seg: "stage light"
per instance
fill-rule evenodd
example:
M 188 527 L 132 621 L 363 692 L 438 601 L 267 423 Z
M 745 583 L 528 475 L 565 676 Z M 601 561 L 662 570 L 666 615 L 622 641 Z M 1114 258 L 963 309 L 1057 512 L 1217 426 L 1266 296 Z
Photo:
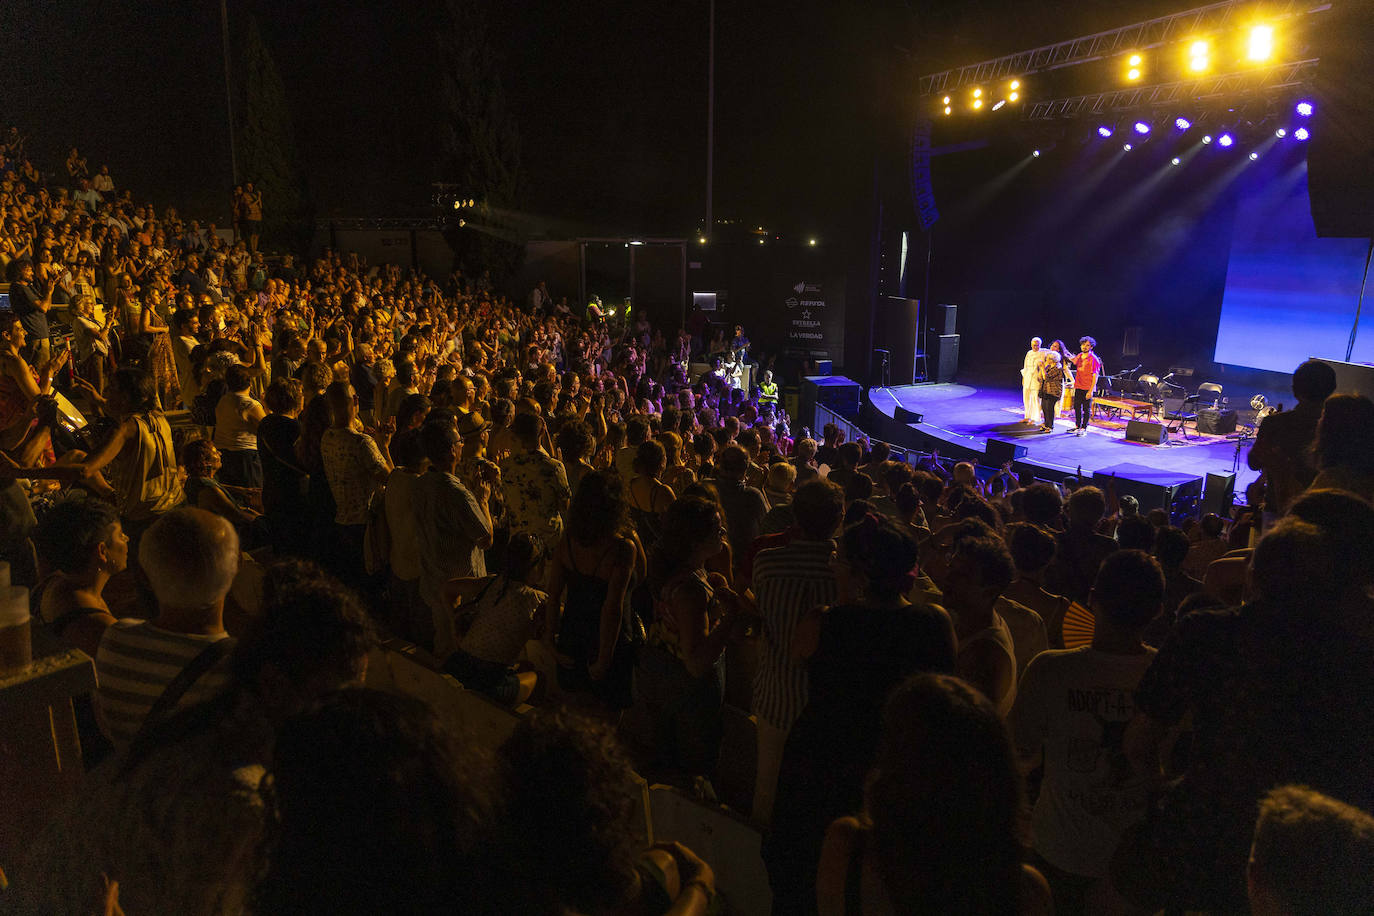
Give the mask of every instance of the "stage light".
M 1259 153 L 1253 151 L 1249 154 L 1249 158 L 1252 162 L 1259 158 Z
M 455 200 L 453 204 L 453 209 L 457 210 L 460 209 L 461 203 L 460 201 Z
M 1287 136 L 1287 129 L 1280 127 L 1275 132 L 1275 136 L 1280 139 L 1281 139 Z
M 633 246 L 641 246 L 645 243 L 641 240 L 631 240 L 629 244 Z
M 470 198 L 467 202 L 467 206 L 470 208 L 475 206 L 475 200 Z
M 1209 43 L 1205 40 L 1198 40 L 1191 43 L 1189 50 L 1189 69 L 1197 74 L 1207 70 L 1210 63 L 1209 59 L 1210 55 Z
M 1129 81 L 1138 81 L 1143 73 L 1141 67 L 1143 59 L 1141 55 L 1137 54 L 1132 54 L 1128 59 L 1128 69 L 1126 73 L 1126 79 Z
M 1123 145 L 1123 150 L 1128 152 L 1132 151 L 1133 147 L 1131 143 L 1127 143 Z
M 1013 91 L 1020 89 L 1020 84 L 1019 80 L 1012 80 L 1009 85 L 1009 89 Z
M 1000 109 L 1006 105 L 1006 99 L 995 102 L 991 109 L 995 111 Z
M 1205 135 L 1202 139 L 1202 144 L 1210 144 L 1213 140 L 1212 135 Z
M 945 96 L 943 99 L 942 104 L 946 105 L 950 105 L 951 101 L 951 97 Z
M 1033 151 L 1032 156 L 1036 158 L 1040 157 L 1041 153 L 1041 151 L 1037 149 Z
M 1130 66 L 1137 67 L 1141 65 L 1142 61 L 1142 57 L 1138 53 L 1130 56 L 1128 62 Z
M 1295 110 L 1298 115 L 1305 117 L 1311 116 L 1314 110 L 1312 103 L 1305 101 L 1300 101 L 1296 106 Z
M 760 239 L 759 238 L 758 243 L 760 245 L 764 245 L 766 240 Z
M 1171 164 L 1175 166 L 1179 165 L 1181 163 L 1181 159 L 1179 157 L 1175 157 L 1171 159 Z
M 1097 133 L 1104 138 L 1110 138 L 1114 132 L 1112 127 L 1105 125 L 1097 127 Z
M 981 88 L 976 88 L 973 93 L 974 98 L 979 98 L 982 96 L 982 92 Z
M 707 239 L 704 237 L 699 237 L 698 240 L 698 244 L 699 244 L 703 245 L 707 243 Z
M 1181 131 L 1187 131 L 1192 125 L 1191 121 L 1184 117 L 1178 117 L 1174 122 L 1177 129 Z
M 816 238 L 812 238 L 808 242 L 809 246 L 815 247 L 818 243 Z
M 952 111 L 951 107 L 947 106 L 944 109 L 944 113 L 949 116 L 952 112 Z
M 980 99 L 975 99 L 972 104 L 973 109 L 980 109 L 984 102 Z
M 1273 52 L 1273 27 L 1266 25 L 1257 25 L 1250 29 L 1247 53 L 1247 59 L 1253 62 L 1261 62 L 1269 59 Z
M 1144 136 L 1149 134 L 1151 130 L 1151 125 L 1146 122 L 1138 121 L 1134 125 L 1134 131 L 1138 134 Z
M 1223 147 L 1228 148 L 1232 146 L 1234 142 L 1234 138 L 1228 133 L 1223 133 L 1218 139 L 1219 145 Z
M 1301 141 L 1306 141 L 1310 135 L 1307 129 L 1300 127 L 1294 131 L 1293 135 L 1296 140 Z
M 1009 94 L 1008 99 L 1013 102 L 1017 101 L 1019 97 L 1019 92 L 1014 91 Z

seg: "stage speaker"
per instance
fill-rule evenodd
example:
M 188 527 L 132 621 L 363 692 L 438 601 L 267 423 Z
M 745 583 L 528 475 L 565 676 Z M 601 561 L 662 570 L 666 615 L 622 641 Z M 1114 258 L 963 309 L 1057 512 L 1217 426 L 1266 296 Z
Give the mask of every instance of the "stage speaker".
M 829 375 L 833 374 L 833 361 L 828 359 L 815 361 L 815 370 L 817 375 Z
M 1000 468 L 1003 464 L 1014 461 L 1023 457 L 1027 454 L 1027 446 L 1005 440 L 989 439 L 986 444 L 985 455 L 986 466 Z
M 889 351 L 889 384 L 893 386 L 911 385 L 914 381 L 920 306 L 919 300 L 896 297 L 886 297 L 882 305 L 882 319 L 876 331 L 882 337 L 872 343 Z M 879 366 L 875 358 L 871 377 L 877 377 Z
M 1173 472 L 1161 471 L 1150 466 L 1127 464 L 1098 470 L 1093 474 L 1092 483 L 1104 491 L 1114 490 L 1118 498 L 1125 495 L 1134 496 L 1138 501 L 1142 515 L 1155 508 L 1163 508 L 1169 511 L 1174 524 L 1178 524 L 1184 517 L 1195 516 L 1203 491 L 1203 478 Z
M 1159 423 L 1137 420 L 1128 420 L 1125 438 L 1129 441 L 1156 445 L 1168 443 L 1168 434 L 1165 426 Z
M 1205 408 L 1198 411 L 1197 415 L 1196 426 L 1198 432 L 1213 435 L 1228 435 L 1235 432 L 1237 425 L 1237 411 L 1226 409 Z
M 1206 474 L 1202 508 L 1203 513 L 1215 513 L 1224 519 L 1230 516 L 1236 481 L 1236 474 L 1218 474 L 1210 472 Z
M 956 322 L 958 306 L 953 304 L 937 304 L 932 308 L 930 330 L 937 335 L 952 335 L 956 333 Z
M 923 422 L 923 414 L 910 410 L 897 404 L 894 409 L 894 418 L 897 422 L 905 424 L 919 423 Z
M 823 405 L 847 417 L 857 417 L 859 412 L 860 384 L 842 376 L 808 376 L 803 379 L 801 395 L 802 405 L 802 425 L 815 427 L 815 405 Z
M 960 336 L 956 334 L 939 334 L 933 341 L 933 346 L 930 354 L 933 364 L 933 380 L 939 383 L 952 382 L 957 374 L 958 370 Z

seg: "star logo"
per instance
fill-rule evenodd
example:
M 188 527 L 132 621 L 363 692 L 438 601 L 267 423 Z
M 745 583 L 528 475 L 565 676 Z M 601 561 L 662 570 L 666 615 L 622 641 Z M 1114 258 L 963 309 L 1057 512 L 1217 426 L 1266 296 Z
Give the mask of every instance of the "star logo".
M 811 319 L 811 313 L 810 309 L 804 309 L 801 313 L 803 319 Z

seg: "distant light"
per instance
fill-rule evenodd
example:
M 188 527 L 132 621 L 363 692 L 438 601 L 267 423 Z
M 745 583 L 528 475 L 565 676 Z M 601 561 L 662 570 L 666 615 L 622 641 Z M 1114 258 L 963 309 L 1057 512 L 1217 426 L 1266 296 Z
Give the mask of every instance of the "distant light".
M 699 237 L 698 239 L 698 243 L 702 245 L 706 244 L 708 240 L 704 237 Z
M 1294 138 L 1299 141 L 1306 141 L 1310 136 L 1309 131 L 1305 128 L 1299 127 L 1293 133 Z
M 462 206 L 460 201 L 455 200 L 453 204 L 453 209 L 458 210 Z
M 1174 123 L 1177 129 L 1181 131 L 1186 131 L 1192 126 L 1192 122 L 1184 117 L 1177 117 Z
M 1146 122 L 1138 121 L 1133 126 L 1136 133 L 1143 136 L 1149 134 L 1151 130 L 1151 125 Z
M 470 198 L 467 202 L 468 207 L 474 207 L 475 205 L 475 200 Z
M 1314 109 L 1312 103 L 1305 101 L 1300 101 L 1296 106 L 1295 110 L 1298 115 L 1305 117 L 1311 116 Z
M 1006 105 L 1006 100 L 1000 100 L 992 105 L 992 110 L 999 110 Z
M 1013 102 L 1017 101 L 1019 97 L 1019 92 L 1013 91 L 1009 94 L 1008 99 Z
M 1137 68 L 1131 68 L 1127 73 L 1127 79 L 1130 81 L 1135 81 L 1139 79 L 1141 75 L 1141 71 Z
M 809 246 L 815 247 L 818 243 L 817 239 L 811 238 L 808 242 Z
M 1033 151 L 1032 156 L 1037 158 L 1041 156 L 1041 151 L 1037 149 Z
M 1179 165 L 1181 163 L 1181 159 L 1179 157 L 1175 157 L 1171 159 L 1171 164 L 1175 166 Z
M 1261 62 L 1269 59 L 1273 52 L 1273 27 L 1266 25 L 1257 25 L 1250 29 L 1247 51 L 1247 59 L 1253 62 Z
M 765 240 L 763 239 L 759 239 L 758 242 L 759 245 L 763 245 L 765 244 Z
M 1287 136 L 1287 129 L 1280 127 L 1275 132 L 1276 137 L 1281 139 Z
M 1189 69 L 1198 73 L 1206 71 L 1210 64 L 1210 51 L 1209 44 L 1205 39 L 1192 42 L 1189 48 Z
M 1252 162 L 1259 158 L 1259 153 L 1253 151 L 1249 154 L 1249 158 Z
M 1110 138 L 1113 133 L 1113 129 L 1109 126 L 1103 125 L 1098 127 L 1097 132 L 1102 138 Z
M 951 97 L 945 96 L 942 101 L 942 104 L 947 105 L 951 104 Z
M 949 116 L 952 112 L 952 111 L 951 107 L 947 106 L 944 109 L 944 113 Z
M 1009 86 L 1009 90 L 1015 91 L 1020 88 L 1020 84 L 1019 80 L 1012 80 Z
M 1234 142 L 1234 138 L 1228 133 L 1224 133 L 1217 139 L 1220 146 L 1228 148 L 1232 146 Z
M 635 246 L 641 246 L 645 243 L 641 240 L 631 240 L 629 244 Z
M 1128 152 L 1132 150 L 1133 148 L 1132 144 L 1128 143 L 1123 145 L 1123 150 Z
M 975 99 L 972 104 L 973 109 L 978 109 L 982 107 L 983 103 L 982 99 Z
M 1205 135 L 1202 139 L 1203 144 L 1210 144 L 1213 139 L 1210 135 Z
M 1142 62 L 1142 57 L 1138 54 L 1132 54 L 1128 60 L 1128 64 L 1132 67 L 1139 67 Z
M 465 227 L 466 223 L 465 219 L 460 219 L 458 224 L 460 228 Z
M 976 88 L 973 93 L 974 98 L 981 98 L 982 94 L 982 88 Z

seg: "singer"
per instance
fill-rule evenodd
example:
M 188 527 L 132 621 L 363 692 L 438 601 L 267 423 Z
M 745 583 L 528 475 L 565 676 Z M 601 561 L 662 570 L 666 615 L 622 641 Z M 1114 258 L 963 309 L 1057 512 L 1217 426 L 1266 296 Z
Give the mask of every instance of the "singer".
M 1096 344 L 1095 339 L 1090 336 L 1085 336 L 1080 339 L 1080 353 L 1070 359 L 1069 363 L 1073 368 L 1074 384 L 1073 403 L 1075 415 L 1075 427 L 1072 434 L 1080 437 L 1086 435 L 1091 413 L 1091 399 L 1096 387 L 1097 381 L 1103 370 L 1103 364 L 1093 351 Z

